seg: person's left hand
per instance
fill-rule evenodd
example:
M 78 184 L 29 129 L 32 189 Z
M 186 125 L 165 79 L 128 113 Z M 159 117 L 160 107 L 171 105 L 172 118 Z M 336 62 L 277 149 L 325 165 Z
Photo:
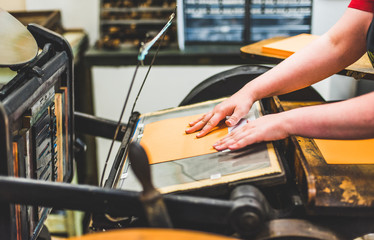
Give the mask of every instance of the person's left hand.
M 239 128 L 234 130 L 225 137 L 213 145 L 214 148 L 219 151 L 227 149 L 234 150 L 242 148 L 248 145 L 265 141 L 271 141 L 283 139 L 289 136 L 289 128 L 282 114 L 283 113 L 277 113 L 263 116 L 253 121 L 249 121 L 248 123 L 243 126 Z

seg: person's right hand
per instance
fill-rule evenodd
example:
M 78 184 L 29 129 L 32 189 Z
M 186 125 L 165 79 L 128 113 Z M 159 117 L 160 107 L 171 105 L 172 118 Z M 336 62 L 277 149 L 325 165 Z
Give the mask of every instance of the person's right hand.
M 227 126 L 233 126 L 237 124 L 239 120 L 247 114 L 252 106 L 253 102 L 249 97 L 239 92 L 238 92 L 219 104 L 215 106 L 213 110 L 205 114 L 202 117 L 190 123 L 189 122 L 190 128 L 186 129 L 187 134 L 195 132 L 201 130 L 195 137 L 202 137 L 209 133 L 219 122 L 228 116 L 230 117 L 225 121 Z

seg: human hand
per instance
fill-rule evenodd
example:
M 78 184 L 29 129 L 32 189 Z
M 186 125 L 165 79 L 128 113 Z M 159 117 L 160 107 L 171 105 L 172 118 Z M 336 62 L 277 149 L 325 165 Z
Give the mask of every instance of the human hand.
M 281 113 L 266 115 L 255 120 L 247 122 L 243 127 L 238 128 L 234 130 L 225 137 L 213 145 L 214 148 L 219 151 L 227 149 L 234 150 L 242 148 L 248 145 L 265 141 L 273 141 L 283 139 L 290 135 L 290 131 L 284 119 L 283 113 Z
M 219 104 L 215 106 L 213 110 L 207 113 L 198 119 L 190 123 L 189 122 L 190 128 L 186 129 L 187 134 L 195 132 L 201 130 L 195 137 L 202 137 L 209 133 L 214 127 L 218 125 L 219 122 L 228 116 L 230 116 L 225 122 L 227 126 L 233 126 L 237 124 L 242 117 L 246 115 L 249 111 L 253 103 L 251 99 L 243 95 L 242 96 L 239 92 L 234 95 Z

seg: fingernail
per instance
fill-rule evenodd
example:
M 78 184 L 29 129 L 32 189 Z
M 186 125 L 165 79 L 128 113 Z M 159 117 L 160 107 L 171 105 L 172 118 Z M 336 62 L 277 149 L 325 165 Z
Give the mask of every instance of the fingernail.
M 231 144 L 233 145 L 228 146 L 228 149 L 233 150 L 237 148 L 236 144 Z

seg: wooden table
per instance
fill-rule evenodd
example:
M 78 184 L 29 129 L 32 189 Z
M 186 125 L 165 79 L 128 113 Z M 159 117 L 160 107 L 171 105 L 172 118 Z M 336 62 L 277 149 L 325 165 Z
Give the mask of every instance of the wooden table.
M 241 53 L 244 58 L 260 61 L 264 63 L 272 63 L 276 64 L 287 58 L 282 56 L 271 54 L 263 53 L 261 48 L 265 45 L 281 40 L 285 39 L 287 37 L 275 37 L 268 39 L 264 40 L 245 46 L 240 49 Z M 356 79 L 365 79 L 374 80 L 374 69 L 371 64 L 367 54 L 365 54 L 357 61 L 353 64 L 349 66 L 338 74 L 344 75 L 352 77 Z

